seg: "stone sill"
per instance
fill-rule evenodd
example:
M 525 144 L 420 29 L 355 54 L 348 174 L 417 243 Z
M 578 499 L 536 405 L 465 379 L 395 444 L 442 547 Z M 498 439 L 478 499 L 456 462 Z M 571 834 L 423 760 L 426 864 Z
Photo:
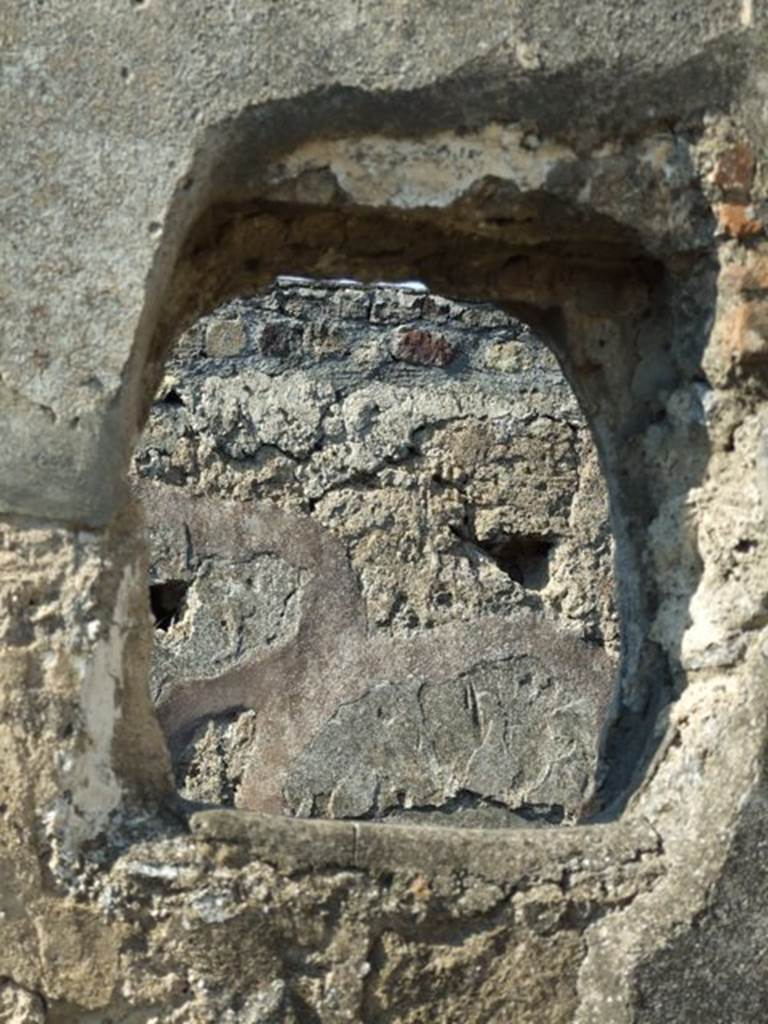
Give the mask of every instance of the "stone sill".
M 617 822 L 601 825 L 500 830 L 473 828 L 427 827 L 364 822 L 288 819 L 279 816 L 225 809 L 196 812 L 189 822 L 194 839 L 204 842 L 234 844 L 245 848 L 249 859 L 265 861 L 284 871 L 335 868 L 380 872 L 408 870 L 431 875 L 465 871 L 495 882 L 514 882 L 532 878 L 539 882 L 549 880 L 563 887 L 571 874 L 594 875 L 625 864 L 646 861 L 655 862 L 657 871 L 663 854 L 659 834 L 645 821 Z

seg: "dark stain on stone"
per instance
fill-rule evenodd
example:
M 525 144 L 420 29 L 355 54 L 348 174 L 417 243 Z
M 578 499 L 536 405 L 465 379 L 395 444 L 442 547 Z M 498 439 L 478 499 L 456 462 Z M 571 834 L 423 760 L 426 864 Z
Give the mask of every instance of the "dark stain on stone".
M 265 324 L 260 336 L 260 348 L 263 355 L 268 356 L 282 358 L 287 356 L 293 351 L 300 347 L 302 340 L 303 325 L 285 321 L 275 320 Z

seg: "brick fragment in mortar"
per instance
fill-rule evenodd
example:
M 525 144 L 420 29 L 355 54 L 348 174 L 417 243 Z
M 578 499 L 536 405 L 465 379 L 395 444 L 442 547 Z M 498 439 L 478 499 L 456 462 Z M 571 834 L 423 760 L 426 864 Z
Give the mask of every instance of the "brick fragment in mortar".
M 393 356 L 396 360 L 418 365 L 443 367 L 449 365 L 455 358 L 458 352 L 458 346 L 452 342 L 442 333 L 421 328 L 412 328 L 399 331 L 396 335 L 391 349 Z

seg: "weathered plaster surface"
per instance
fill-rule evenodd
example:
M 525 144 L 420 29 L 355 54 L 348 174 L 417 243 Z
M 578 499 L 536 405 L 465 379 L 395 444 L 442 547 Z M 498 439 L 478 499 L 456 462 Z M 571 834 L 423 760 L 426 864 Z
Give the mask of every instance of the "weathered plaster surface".
M 4 1015 L 51 1022 L 271 1020 L 666 1022 L 670 1020 L 763 1021 L 765 996 L 765 587 L 766 235 L 765 4 L 757 2 L 530 4 L 268 4 L 97 3 L 7 4 L 0 20 L 4 54 L 1 88 L 7 143 L 3 170 L 0 502 L 3 510 L 0 834 L 0 1006 Z M 593 431 L 609 489 L 623 630 L 620 682 L 604 744 L 596 825 L 542 830 L 432 830 L 348 822 L 301 822 L 222 811 L 194 814 L 189 828 L 168 813 L 168 759 L 147 692 L 150 631 L 140 531 L 126 498 L 125 471 L 170 346 L 186 326 L 232 296 L 252 294 L 284 272 L 424 282 L 454 297 L 498 300 L 542 331 L 556 350 Z M 61 857 L 72 836 L 46 831 L 46 814 L 59 801 L 84 803 L 68 784 L 95 761 L 109 784 L 88 806 L 90 834 L 122 790 L 107 829 Z M 114 696 L 113 743 L 95 737 L 93 711 L 83 705 L 83 676 L 121 622 L 130 628 L 102 692 Z M 435 172 L 445 206 L 391 168 L 387 155 L 398 148 L 426 170 L 437 138 L 448 146 Z M 472 183 L 457 140 L 489 151 Z M 509 175 L 499 163 L 498 133 L 512 140 Z M 518 141 L 543 152 L 538 170 L 518 153 Z M 390 203 L 398 195 L 423 196 L 419 206 Z

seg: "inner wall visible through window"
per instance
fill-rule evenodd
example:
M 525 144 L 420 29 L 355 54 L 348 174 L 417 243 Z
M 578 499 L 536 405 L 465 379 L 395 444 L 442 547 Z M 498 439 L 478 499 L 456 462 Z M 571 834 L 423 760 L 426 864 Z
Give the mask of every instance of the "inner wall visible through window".
M 156 626 L 151 688 L 172 747 L 179 789 L 189 799 L 307 816 L 498 827 L 574 821 L 590 795 L 596 764 L 598 732 L 613 683 L 618 644 L 607 498 L 588 428 L 555 358 L 529 327 L 490 304 L 459 304 L 415 284 L 397 285 L 281 278 L 261 297 L 229 301 L 183 335 L 170 359 L 134 463 L 134 482 L 143 497 L 150 534 L 150 591 Z

